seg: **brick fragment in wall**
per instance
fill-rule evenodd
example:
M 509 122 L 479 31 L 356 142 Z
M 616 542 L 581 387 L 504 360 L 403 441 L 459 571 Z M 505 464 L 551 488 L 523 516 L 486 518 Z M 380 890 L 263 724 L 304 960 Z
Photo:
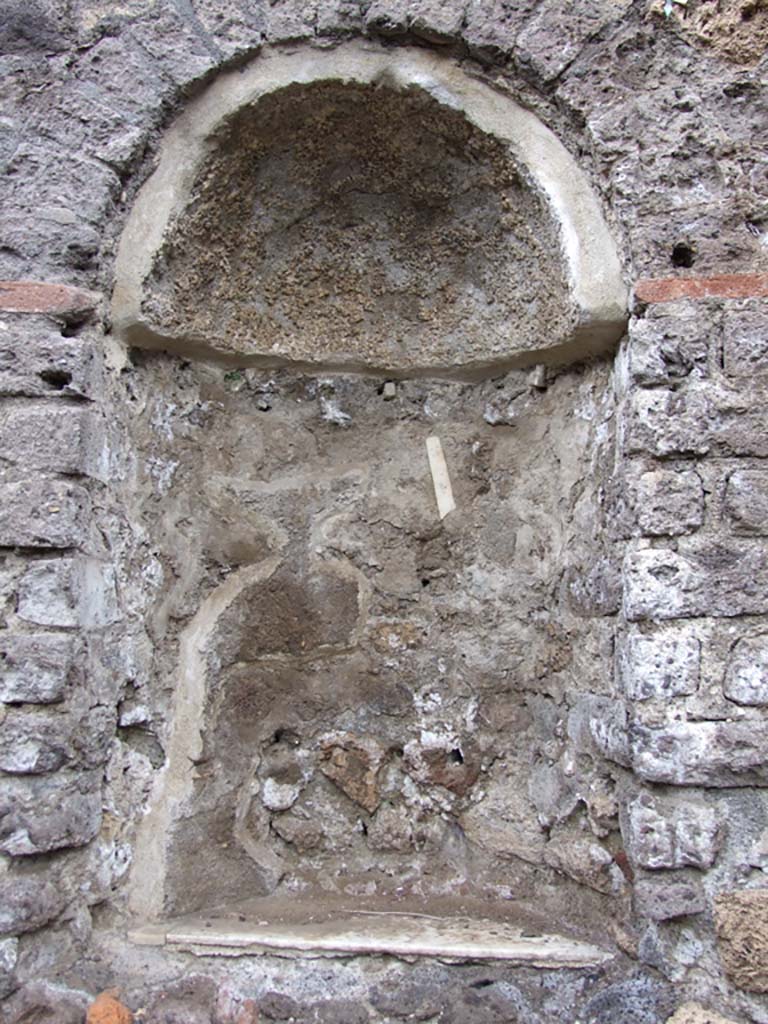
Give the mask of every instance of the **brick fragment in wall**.
M 689 798 L 653 798 L 649 793 L 642 793 L 628 803 L 623 816 L 623 831 L 626 850 L 633 864 L 646 869 L 653 870 L 689 867 L 704 869 L 712 867 L 722 843 L 723 834 L 719 816 L 713 808 Z
M 739 721 L 674 721 L 655 727 L 633 722 L 630 727 L 631 767 L 639 778 L 650 782 L 717 787 L 756 785 L 768 785 L 768 722 L 743 720 Z
M 685 553 L 659 548 L 629 550 L 624 563 L 624 614 L 629 621 L 656 620 L 704 616 L 727 617 L 768 612 L 768 552 L 760 548 L 733 544 L 729 546 L 702 545 Z
M 0 312 L 17 313 L 48 314 L 58 316 L 64 319 L 79 319 L 93 312 L 101 300 L 101 294 L 68 285 L 37 281 L 11 281 L 0 281 Z
M 52 634 L 0 635 L 0 701 L 7 703 L 48 703 L 60 701 L 64 698 L 70 686 L 76 682 L 75 659 L 80 643 L 72 635 Z
M 725 310 L 723 324 L 723 369 L 728 376 L 750 378 L 754 375 L 768 374 L 768 303 L 750 303 L 746 308 Z
M 701 643 L 686 626 L 675 626 L 657 629 L 652 634 L 630 633 L 620 640 L 617 651 L 617 674 L 620 691 L 630 700 L 641 701 L 693 694 L 698 690 L 700 674 Z
M 715 298 L 740 299 L 768 296 L 768 274 L 728 274 L 705 276 L 673 277 L 652 279 L 643 279 L 636 282 L 634 292 L 636 299 L 645 303 L 664 303 L 684 298 L 697 299 Z
M 717 330 L 713 316 L 709 317 L 700 309 L 693 314 L 689 304 L 680 303 L 678 308 L 670 311 L 669 316 L 649 316 L 631 319 L 628 328 L 629 337 L 628 358 L 630 379 L 636 384 L 643 386 L 654 386 L 677 383 L 692 374 L 698 377 L 706 377 L 710 340 Z
M 623 16 L 631 5 L 630 0 L 590 0 L 566 9 L 559 0 L 543 0 L 518 37 L 516 45 L 516 57 L 521 64 L 531 68 L 544 82 L 550 82 L 563 72 L 578 55 L 589 39 L 607 25 Z
M 0 396 L 98 398 L 101 386 L 100 359 L 92 342 L 82 337 L 64 337 L 48 318 L 33 316 L 15 316 L 0 320 Z
M 636 517 L 641 534 L 652 536 L 675 536 L 693 532 L 702 525 L 704 517 L 704 492 L 699 474 L 692 470 L 679 471 L 660 469 L 643 473 L 636 482 L 635 489 Z
M 90 708 L 81 705 L 68 710 L 44 708 L 36 709 L 9 709 L 0 723 L 0 770 L 12 774 L 42 774 L 56 771 L 65 766 L 92 769 L 104 764 L 107 760 L 110 742 L 114 734 L 115 715 L 104 708 Z
M 26 471 L 37 470 L 90 476 L 103 481 L 107 475 L 107 455 L 102 423 L 93 411 L 76 406 L 56 407 L 38 406 L 28 408 L 15 406 L 0 411 L 0 457 Z
M 693 879 L 658 877 L 639 879 L 634 885 L 634 906 L 637 913 L 652 920 L 663 921 L 705 912 L 706 906 L 706 898 L 702 886 Z
M 0 851 L 15 856 L 34 855 L 64 848 L 83 846 L 97 834 L 101 821 L 101 789 L 102 771 L 62 772 L 47 776 L 24 776 L 6 777 L 0 790 Z
M 48 880 L 37 871 L 33 873 L 7 873 L 0 877 L 0 935 L 18 935 L 38 929 L 58 916 L 67 905 L 67 897 L 60 887 Z
M 106 563 L 83 557 L 48 559 L 32 562 L 19 583 L 17 612 L 20 618 L 33 624 L 66 628 L 83 627 L 98 627 L 112 624 L 120 619 L 113 566 Z
M 738 534 L 768 535 L 768 471 L 756 469 L 734 471 L 728 478 L 726 486 L 724 508 L 731 520 L 733 531 Z
M 714 902 L 714 913 L 719 955 L 726 973 L 733 984 L 743 990 L 756 993 L 768 993 L 768 888 L 719 893 Z
M 0 547 L 63 548 L 82 546 L 89 533 L 90 501 L 88 493 L 83 487 L 64 481 L 33 479 L 15 483 L 0 484 Z
M 692 382 L 679 390 L 663 388 L 648 390 L 641 389 L 632 395 L 625 424 L 624 445 L 626 454 L 646 454 L 658 457 L 716 454 L 726 456 L 768 456 L 768 433 L 764 428 L 766 413 L 766 399 L 764 388 L 754 387 L 747 389 L 705 382 Z
M 746 637 L 739 640 L 733 649 L 726 669 L 723 690 L 726 697 L 738 704 L 759 706 L 768 704 L 768 632 L 758 635 Z

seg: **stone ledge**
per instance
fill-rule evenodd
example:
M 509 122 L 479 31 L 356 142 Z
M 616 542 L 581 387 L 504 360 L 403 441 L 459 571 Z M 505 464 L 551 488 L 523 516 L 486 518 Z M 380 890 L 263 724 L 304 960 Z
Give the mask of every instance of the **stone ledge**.
M 7 313 L 49 314 L 66 318 L 76 318 L 87 315 L 95 310 L 101 300 L 101 294 L 62 284 L 32 281 L 7 281 L 0 281 L 0 311 Z
M 682 298 L 698 299 L 709 298 L 719 298 L 734 299 L 756 297 L 768 297 L 768 274 L 727 274 L 702 277 L 643 279 L 637 281 L 634 288 L 634 296 L 636 300 L 646 303 L 660 303 L 673 301 Z

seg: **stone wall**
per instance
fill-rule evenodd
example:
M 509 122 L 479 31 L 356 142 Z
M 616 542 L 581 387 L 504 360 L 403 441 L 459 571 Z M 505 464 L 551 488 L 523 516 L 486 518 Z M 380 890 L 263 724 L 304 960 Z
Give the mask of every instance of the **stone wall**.
M 0 985 L 4 1021 L 80 1022 L 94 994 L 115 984 L 144 1019 L 247 1024 L 259 1011 L 266 1020 L 388 1020 L 663 1021 L 691 998 L 735 1020 L 768 1022 L 762 953 L 768 916 L 766 816 L 768 661 L 767 480 L 764 417 L 768 359 L 768 187 L 763 150 L 768 119 L 763 81 L 767 12 L 761 3 L 690 0 L 689 4 L 504 2 L 238 3 L 231 0 L 134 0 L 119 4 L 8 1 L 0 29 L 2 81 L 0 228 L 0 534 L 3 594 L 0 735 Z M 328 48 L 357 35 L 384 46 L 434 49 L 534 112 L 573 154 L 603 203 L 635 295 L 628 333 L 615 358 L 539 377 L 500 380 L 489 423 L 484 394 L 474 407 L 489 430 L 536 434 L 537 417 L 570 414 L 588 424 L 582 446 L 589 499 L 549 589 L 568 612 L 561 630 L 535 639 L 539 669 L 510 713 L 510 731 L 528 714 L 541 734 L 534 796 L 550 819 L 535 854 L 546 862 L 536 884 L 575 909 L 591 929 L 604 920 L 614 962 L 593 972 L 363 961 L 297 963 L 266 957 L 223 966 L 176 952 L 138 950 L 125 941 L 126 903 L 136 830 L 167 756 L 172 727 L 168 668 L 178 631 L 195 613 L 189 595 L 244 553 L 209 551 L 205 581 L 184 579 L 183 517 L 169 518 L 167 433 L 200 430 L 211 389 L 229 410 L 279 402 L 251 370 L 240 379 L 171 356 L 126 354 L 108 321 L 116 244 L 139 187 L 152 171 L 163 129 L 220 70 L 253 60 L 265 46 Z M 324 396 L 368 416 L 371 383 L 335 377 Z M 431 385 L 408 382 L 399 399 L 422 405 Z M 510 875 L 534 885 L 519 849 L 508 860 Z M 580 386 L 601 396 L 589 411 L 572 398 Z M 444 400 L 447 420 L 475 397 Z M 582 831 L 559 843 L 557 821 Z M 469 639 L 490 645 L 480 621 Z M 481 520 L 490 527 L 496 513 L 486 500 Z

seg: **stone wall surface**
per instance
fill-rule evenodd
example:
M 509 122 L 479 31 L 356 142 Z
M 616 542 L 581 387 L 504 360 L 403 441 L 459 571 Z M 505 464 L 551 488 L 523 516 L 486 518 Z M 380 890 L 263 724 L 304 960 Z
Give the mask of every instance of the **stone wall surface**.
M 765 163 L 768 8 L 759 0 L 592 0 L 588 2 L 380 0 L 4 0 L 0 29 L 0 1004 L 3 1024 L 81 1022 L 97 993 L 118 985 L 121 1000 L 144 1022 L 360 1021 L 586 1022 L 768 1021 L 764 956 L 768 859 L 768 484 L 765 406 L 768 395 L 768 174 Z M 376 48 L 425 48 L 536 114 L 577 161 L 600 201 L 634 294 L 627 334 L 614 355 L 565 369 L 524 368 L 482 383 L 390 381 L 334 374 L 308 376 L 127 349 L 109 324 L 117 242 L 138 191 L 157 165 L 163 131 L 216 76 L 277 49 L 327 52 L 354 38 Z M 307 868 L 343 887 L 347 866 L 372 865 L 402 885 L 418 877 L 491 900 L 529 899 L 553 924 L 600 943 L 614 958 L 595 969 L 566 969 L 353 956 L 343 961 L 199 957 L 181 949 L 137 947 L 125 940 L 134 905 L 201 906 L 218 885 L 253 884 L 254 862 L 301 887 Z M 141 835 L 153 797 L 181 763 L 194 775 L 181 813 L 160 819 L 163 880 Z M 458 509 L 440 523 L 416 445 L 432 430 L 444 438 Z M 208 709 L 198 748 L 187 743 L 178 680 L 179 653 L 199 651 L 197 709 Z M 260 728 L 249 771 L 262 788 L 238 820 L 239 834 L 269 835 L 246 859 L 227 838 L 243 804 L 241 757 Z M 286 686 L 295 687 L 289 716 L 274 711 Z M 445 709 L 437 712 L 429 697 L 444 676 Z M 224 747 L 224 772 L 211 778 L 207 764 Z

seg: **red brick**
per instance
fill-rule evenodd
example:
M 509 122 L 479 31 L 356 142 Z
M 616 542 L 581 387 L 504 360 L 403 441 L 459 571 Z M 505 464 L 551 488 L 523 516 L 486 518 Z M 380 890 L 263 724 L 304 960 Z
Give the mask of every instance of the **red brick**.
M 653 279 L 642 279 L 636 282 L 634 291 L 636 300 L 647 303 L 661 303 L 683 298 L 697 299 L 710 297 L 721 298 L 733 298 L 768 297 L 768 274 L 731 274 L 706 277 L 697 277 Z
M 31 281 L 0 281 L 0 311 L 10 313 L 41 313 L 68 317 L 81 315 L 94 311 L 101 299 L 101 295 L 68 285 Z

